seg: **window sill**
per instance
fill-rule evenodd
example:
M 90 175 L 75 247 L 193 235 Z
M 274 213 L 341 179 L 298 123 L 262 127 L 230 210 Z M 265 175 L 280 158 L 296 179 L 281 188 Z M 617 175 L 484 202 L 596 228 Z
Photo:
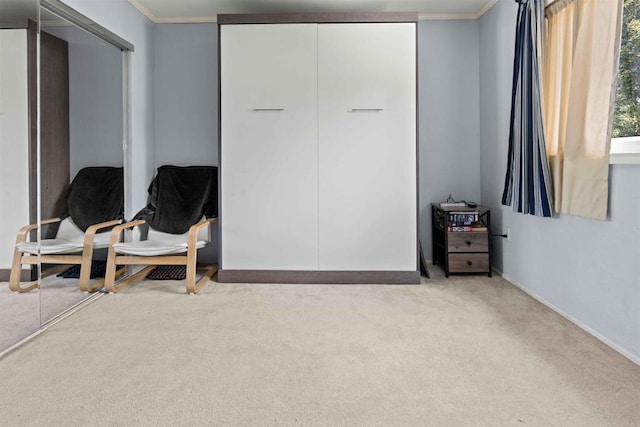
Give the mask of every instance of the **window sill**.
M 640 136 L 631 137 L 613 138 L 612 137 L 610 153 L 610 164 L 640 164 Z

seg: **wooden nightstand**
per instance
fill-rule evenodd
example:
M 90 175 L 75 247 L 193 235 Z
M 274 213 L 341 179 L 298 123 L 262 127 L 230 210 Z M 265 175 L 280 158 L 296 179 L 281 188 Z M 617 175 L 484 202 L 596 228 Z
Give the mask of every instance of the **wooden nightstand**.
M 461 206 L 442 206 L 438 203 L 432 203 L 432 231 L 433 263 L 439 265 L 444 269 L 446 277 L 452 274 L 486 273 L 491 278 L 490 229 L 490 210 L 482 206 L 477 206 L 473 208 Z

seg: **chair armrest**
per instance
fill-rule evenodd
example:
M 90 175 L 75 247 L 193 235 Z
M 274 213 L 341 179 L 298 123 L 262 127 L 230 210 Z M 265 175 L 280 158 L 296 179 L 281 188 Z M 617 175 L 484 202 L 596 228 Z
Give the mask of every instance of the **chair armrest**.
M 216 216 L 215 218 L 211 218 L 203 220 L 202 221 L 191 226 L 188 232 L 188 241 L 187 239 L 188 248 L 195 247 L 197 240 L 198 231 L 202 228 L 211 224 L 218 219 Z M 211 238 L 211 229 L 209 229 L 209 241 Z
M 117 225 L 122 223 L 122 220 L 111 220 L 113 221 L 109 221 L 96 224 L 89 226 L 86 231 L 85 234 L 96 234 L 97 231 L 101 229 L 106 228 Z
M 39 227 L 39 225 L 49 224 L 51 223 L 60 222 L 62 219 L 56 217 L 44 220 L 39 223 L 32 224 L 22 227 L 18 232 L 16 240 L 16 244 L 19 243 L 25 242 L 27 236 L 29 232 Z
M 106 228 L 120 224 L 123 220 L 112 220 L 109 221 L 91 225 L 86 229 L 83 244 L 83 252 L 85 253 L 89 252 L 90 254 L 93 250 L 95 234 L 101 229 Z
M 111 248 L 113 244 L 118 243 L 120 239 L 120 236 L 123 230 L 127 229 L 132 228 L 139 225 L 145 224 L 147 222 L 144 220 L 137 220 L 129 222 L 123 224 L 117 225 L 112 229 L 110 237 L 109 248 Z

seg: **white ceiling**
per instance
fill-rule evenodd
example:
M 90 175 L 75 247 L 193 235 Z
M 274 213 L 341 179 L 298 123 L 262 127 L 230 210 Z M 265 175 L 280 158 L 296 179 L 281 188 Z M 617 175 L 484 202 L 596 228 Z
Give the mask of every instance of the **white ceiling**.
M 127 0 L 135 7 L 155 23 L 216 22 L 216 14 L 237 13 L 268 13 L 311 12 L 418 12 L 421 19 L 476 19 L 494 5 L 497 0 Z

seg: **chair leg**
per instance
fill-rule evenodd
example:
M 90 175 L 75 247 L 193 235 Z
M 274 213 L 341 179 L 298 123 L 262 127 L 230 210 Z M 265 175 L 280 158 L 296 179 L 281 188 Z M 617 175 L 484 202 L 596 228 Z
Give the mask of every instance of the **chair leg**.
M 92 293 L 98 290 L 104 286 L 106 278 L 100 279 L 95 280 L 93 284 L 90 283 L 90 276 L 83 281 L 82 278 L 82 268 L 81 271 L 81 279 L 79 285 L 82 292 L 88 293 Z M 126 267 L 122 266 L 122 267 L 116 270 L 115 274 L 114 281 L 120 278 L 126 271 Z
M 194 292 L 187 291 L 191 294 L 196 294 L 200 292 L 218 271 L 218 265 L 214 265 L 207 268 L 207 269 L 199 281 L 195 285 Z
M 195 257 L 191 257 L 188 254 L 186 264 L 186 275 L 185 279 L 186 283 L 186 289 L 187 293 L 191 294 L 196 293 L 196 285 L 195 281 L 196 269 L 196 261 Z
M 116 292 L 115 287 L 115 269 L 116 271 L 115 265 L 112 270 L 108 264 L 106 269 L 104 283 L 105 292 L 109 293 L 113 293 Z
M 105 291 L 109 293 L 114 293 L 118 292 L 126 287 L 131 285 L 143 279 L 157 267 L 156 265 L 150 265 L 137 272 L 130 276 L 115 284 L 115 279 L 110 281 L 110 285 L 108 287 L 106 277 L 105 280 Z
M 20 282 L 21 277 L 22 273 L 22 253 L 16 248 L 14 250 L 14 254 L 10 276 L 9 285 L 10 290 L 14 292 L 18 292 L 22 293 L 30 291 L 39 287 L 38 281 L 30 282 L 26 287 L 21 287 Z
M 104 283 L 105 291 L 109 293 L 115 293 L 116 291 L 115 287 L 116 273 L 117 266 L 115 262 L 116 257 L 116 253 L 110 245 L 106 263 L 106 267 Z
M 90 286 L 90 276 L 92 264 L 92 260 L 91 256 L 83 256 L 81 261 L 80 268 L 79 287 L 82 292 L 93 292 L 100 287 Z
M 202 289 L 216 273 L 218 269 L 216 265 L 209 267 L 201 279 L 196 284 L 196 264 L 197 250 L 193 249 L 187 253 L 186 266 L 186 291 L 190 294 L 196 294 L 202 290 Z

